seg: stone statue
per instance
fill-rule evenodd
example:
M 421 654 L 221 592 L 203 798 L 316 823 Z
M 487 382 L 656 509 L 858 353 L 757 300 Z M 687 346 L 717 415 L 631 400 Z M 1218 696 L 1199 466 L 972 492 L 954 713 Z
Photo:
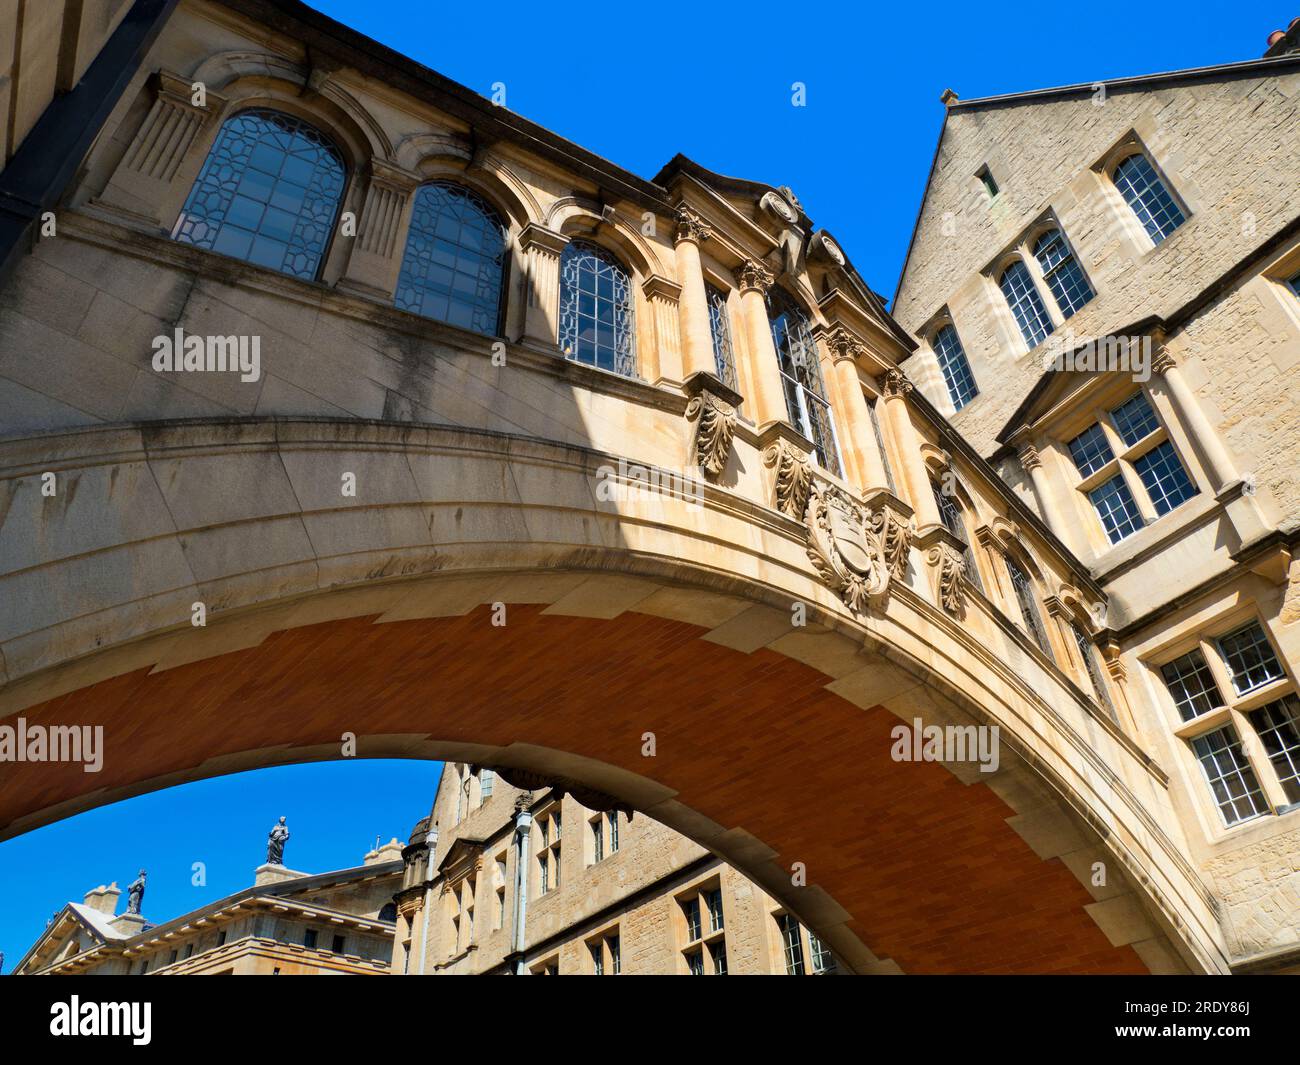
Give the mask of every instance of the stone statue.
M 141 908 L 145 890 L 147 874 L 145 870 L 141 869 L 136 880 L 128 886 L 128 904 L 127 913 L 137 915 L 141 914 Z
M 284 847 L 290 837 L 290 833 L 286 826 L 286 817 L 281 816 L 277 825 L 270 831 L 267 853 L 267 864 L 283 866 Z

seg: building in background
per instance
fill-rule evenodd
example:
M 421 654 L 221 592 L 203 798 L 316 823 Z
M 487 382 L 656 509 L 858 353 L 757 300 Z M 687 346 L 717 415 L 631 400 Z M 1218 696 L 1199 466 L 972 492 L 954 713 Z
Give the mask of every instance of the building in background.
M 402 876 L 401 846 L 396 840 L 366 855 L 362 866 L 321 874 L 308 874 L 266 864 L 256 869 L 254 885 L 174 919 L 156 925 L 140 914 L 116 912 L 121 893 L 115 884 L 91 890 L 82 903 L 66 903 L 14 970 L 12 975 L 257 975 L 386 974 L 392 952 L 395 910 L 391 897 Z
M 447 763 L 429 817 L 419 822 L 403 855 L 407 867 L 399 895 L 393 973 L 449 975 L 511 974 L 556 975 L 681 974 L 685 975 L 828 974 L 838 969 L 830 950 L 759 887 L 693 842 L 648 817 L 634 815 L 593 792 L 569 793 L 514 772 Z M 506 776 L 531 789 L 513 786 Z
M 1234 956 L 1244 971 L 1295 966 L 1300 957 L 1300 466 L 1300 60 L 1295 52 L 1300 20 L 1270 36 L 1265 59 L 968 101 L 945 93 L 946 120 L 893 310 L 921 343 L 906 372 L 1088 568 L 1108 600 L 1104 623 L 1112 673 L 1127 678 L 1134 736 L 1170 774 L 1169 797 L 1186 829 L 1190 857 L 1213 885 Z

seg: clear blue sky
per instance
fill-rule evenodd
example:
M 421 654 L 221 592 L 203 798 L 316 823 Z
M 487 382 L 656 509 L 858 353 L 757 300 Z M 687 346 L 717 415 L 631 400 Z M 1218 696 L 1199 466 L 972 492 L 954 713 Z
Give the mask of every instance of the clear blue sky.
M 648 179 L 678 151 L 721 173 L 792 186 L 813 219 L 837 235 L 870 285 L 891 298 L 942 119 L 939 93 L 950 85 L 964 98 L 1257 58 L 1269 33 L 1300 13 L 1300 5 L 1240 0 L 1232 5 L 1123 3 L 962 5 L 737 2 L 660 8 L 607 2 L 442 4 L 424 0 L 315 0 L 317 8 L 486 95 L 504 82 L 508 107 Z M 348 762 L 267 770 L 193 784 L 79 816 L 0 845 L 0 942 L 8 970 L 28 948 L 55 908 L 114 878 L 124 888 L 143 864 L 151 873 L 146 915 L 162 921 L 248 885 L 276 816 L 287 814 L 293 835 L 285 858 L 291 867 L 318 872 L 356 864 L 377 835 L 401 838 L 430 805 L 439 770 L 436 763 Z M 194 861 L 207 862 L 207 888 L 189 886 Z M 791 107 L 791 84 L 807 85 L 807 107 Z

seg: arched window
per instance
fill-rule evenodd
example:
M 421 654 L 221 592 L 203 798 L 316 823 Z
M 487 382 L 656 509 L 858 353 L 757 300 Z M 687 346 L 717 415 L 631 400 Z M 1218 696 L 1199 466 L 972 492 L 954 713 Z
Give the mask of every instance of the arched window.
M 581 241 L 572 241 L 565 247 L 561 260 L 559 344 L 567 358 L 631 377 L 637 376 L 635 344 L 635 318 L 630 274 L 612 254 L 597 245 Z
M 719 380 L 733 390 L 738 391 L 733 348 L 727 306 L 727 294 L 711 285 L 706 284 L 706 296 L 709 310 L 711 335 L 715 359 L 716 374 Z
M 785 394 L 790 423 L 813 443 L 819 465 L 838 476 L 841 472 L 830 407 L 826 398 L 816 346 L 812 338 L 808 318 L 791 297 L 779 286 L 771 286 L 767 298 L 769 318 Z
M 962 542 L 966 577 L 972 585 L 982 592 L 983 587 L 975 557 L 969 543 L 969 534 L 961 511 L 961 507 L 953 491 L 945 491 L 940 484 L 932 482 L 932 488 L 942 523 L 947 530 Z
M 1139 151 L 1123 160 L 1115 169 L 1113 175 L 1114 183 L 1155 244 L 1159 244 L 1184 223 L 1186 217 L 1175 201 L 1170 191 L 1145 155 Z
M 1018 258 L 1008 266 L 1001 276 L 999 284 L 1027 344 L 1030 350 L 1042 342 L 1053 330 L 1053 326 L 1026 266 Z
M 932 346 L 955 409 L 959 410 L 972 400 L 978 393 L 968 361 L 959 337 L 953 325 L 947 323 L 934 334 Z
M 1034 247 L 1034 254 L 1042 269 L 1047 282 L 1064 318 L 1068 318 L 1094 298 L 1094 293 L 1088 280 L 1061 231 L 1053 229 L 1039 238 Z
M 1037 602 L 1037 596 L 1032 579 L 1026 573 L 1012 555 L 1008 553 L 1005 558 L 1009 577 L 1022 617 L 1024 626 L 1039 647 L 1049 658 L 1053 657 L 1043 625 Z
M 411 222 L 395 297 L 397 308 L 485 334 L 496 335 L 499 331 L 505 260 L 508 246 L 507 228 L 496 211 L 476 193 L 459 185 L 441 181 L 421 186 L 414 198 Z
M 223 124 L 173 229 L 172 238 L 308 280 L 316 279 L 330 240 L 345 183 L 345 168 L 341 152 L 324 134 L 296 117 L 268 110 L 246 110 L 233 116 Z

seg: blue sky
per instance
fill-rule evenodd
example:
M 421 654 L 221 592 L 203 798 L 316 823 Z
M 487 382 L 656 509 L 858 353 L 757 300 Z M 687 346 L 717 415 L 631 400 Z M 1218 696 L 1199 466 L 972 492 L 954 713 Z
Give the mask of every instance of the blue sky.
M 502 82 L 508 107 L 648 179 L 678 151 L 719 172 L 792 187 L 816 222 L 837 235 L 870 285 L 891 298 L 941 123 L 940 92 L 950 85 L 964 98 L 1256 58 L 1264 51 L 1266 35 L 1298 13 L 1292 5 L 1241 0 L 1233 5 L 1100 3 L 1081 5 L 911 5 L 739 3 L 662 8 L 616 3 L 433 3 L 428 0 L 315 0 L 317 8 L 488 96 Z M 375 839 L 404 835 L 430 805 L 439 770 L 437 763 L 383 761 L 284 767 L 193 784 L 100 809 L 0 844 L 0 944 L 9 970 L 31 944 L 55 908 L 114 878 L 124 889 L 141 865 L 151 870 L 146 915 L 162 921 L 248 885 L 276 816 L 286 814 L 293 834 L 285 858 L 291 867 L 317 872 L 356 864 Z M 190 886 L 194 861 L 207 862 L 207 887 Z M 806 84 L 807 107 L 791 106 L 791 85 Z

